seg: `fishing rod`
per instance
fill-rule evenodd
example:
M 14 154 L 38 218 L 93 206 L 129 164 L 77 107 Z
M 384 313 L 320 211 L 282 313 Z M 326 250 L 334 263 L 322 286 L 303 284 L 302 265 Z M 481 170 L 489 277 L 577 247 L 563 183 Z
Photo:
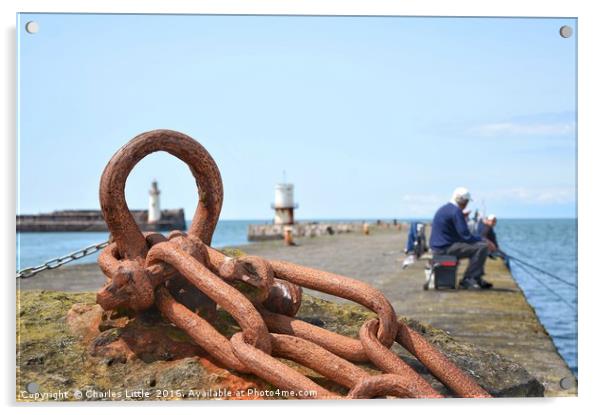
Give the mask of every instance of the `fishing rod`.
M 549 272 L 527 262 L 519 258 L 507 254 L 502 252 L 503 255 L 510 259 L 511 259 L 524 266 L 529 267 L 560 282 L 572 287 L 577 288 L 577 284 L 567 281 Z
M 516 264 L 519 265 L 523 270 L 524 271 L 536 280 L 543 286 L 552 294 L 562 302 L 568 306 L 570 308 L 575 311 L 576 311 L 576 309 L 573 304 L 569 303 L 565 298 L 560 295 L 550 287 L 547 285 L 540 279 L 531 271 L 526 267 L 520 263 Z

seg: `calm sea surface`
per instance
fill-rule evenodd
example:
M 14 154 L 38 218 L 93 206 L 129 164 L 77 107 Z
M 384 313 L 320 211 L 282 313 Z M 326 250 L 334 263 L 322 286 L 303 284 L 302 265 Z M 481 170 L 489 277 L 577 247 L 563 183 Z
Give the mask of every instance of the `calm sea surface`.
M 496 229 L 500 245 L 506 252 L 547 271 L 567 281 L 577 283 L 577 221 L 568 219 L 554 219 L 526 220 L 500 220 Z M 575 288 L 567 286 L 549 277 L 536 272 L 531 275 L 515 263 L 511 263 L 514 276 L 545 327 L 552 337 L 559 351 L 575 374 L 577 374 L 577 292 Z M 53 257 L 57 257 L 95 243 L 107 240 L 107 233 L 23 233 L 17 235 L 17 268 L 19 269 L 40 264 Z M 247 225 L 254 223 L 261 224 L 267 221 L 220 221 L 215 232 L 212 246 L 220 247 L 246 244 Z M 96 262 L 97 255 L 92 255 L 76 261 L 80 263 Z
M 108 233 L 103 232 L 27 232 L 25 233 L 17 233 L 17 269 L 38 265 L 51 258 L 61 256 L 108 239 Z M 247 225 L 269 223 L 266 221 L 232 220 L 219 222 L 213 237 L 212 246 L 219 248 L 227 246 L 236 246 L 248 243 L 247 238 Z M 94 254 L 78 260 L 77 263 L 95 263 L 99 254 Z M 186 221 L 189 226 L 190 221 Z
M 577 284 L 577 219 L 524 220 L 500 220 L 496 228 L 500 247 L 509 254 L 549 272 L 566 281 Z M 552 337 L 557 348 L 576 376 L 578 372 L 577 345 L 577 289 L 566 285 L 540 273 L 527 270 L 511 261 L 512 273 L 544 326 Z

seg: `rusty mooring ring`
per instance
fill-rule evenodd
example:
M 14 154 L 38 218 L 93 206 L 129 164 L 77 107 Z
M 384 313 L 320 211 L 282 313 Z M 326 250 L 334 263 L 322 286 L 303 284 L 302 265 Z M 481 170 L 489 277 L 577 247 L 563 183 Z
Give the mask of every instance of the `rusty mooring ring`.
M 459 396 L 490 397 L 488 393 L 418 334 L 397 318 L 393 307 L 382 293 L 367 284 L 350 278 L 281 261 L 268 261 L 260 258 L 246 257 L 233 259 L 209 247 L 222 205 L 223 191 L 219 170 L 208 152 L 198 143 L 186 135 L 168 130 L 157 130 L 139 135 L 116 153 L 103 172 L 100 191 L 101 206 L 114 241 L 99 255 L 99 264 L 110 281 L 97 295 L 97 301 L 106 311 L 123 306 L 139 313 L 155 304 L 168 320 L 183 330 L 199 345 L 226 367 L 245 373 L 252 373 L 281 389 L 316 392 L 305 397 L 338 399 L 343 397 L 319 385 L 306 376 L 280 361 L 276 357 L 290 359 L 348 388 L 347 398 L 367 398 L 375 396 L 394 395 L 402 397 L 441 397 L 438 393 L 389 349 L 395 339 L 415 356 L 437 377 Z M 142 234 L 128 208 L 125 199 L 125 182 L 133 167 L 145 156 L 156 151 L 166 151 L 187 163 L 195 178 L 199 192 L 199 201 L 189 235 L 175 231 L 167 238 L 160 234 Z M 363 325 L 358 339 L 350 338 L 293 318 L 300 305 L 302 286 L 351 300 L 376 312 L 378 319 L 370 320 Z M 201 316 L 188 294 L 194 297 L 207 296 L 214 311 L 216 303 L 235 318 L 242 330 L 229 340 Z M 240 280 L 259 289 L 259 295 L 250 298 L 228 282 Z M 361 362 L 369 361 L 387 373 L 374 376 L 346 360 Z M 179 283 L 178 278 L 187 283 L 190 288 Z M 269 329 L 283 334 L 270 333 Z
M 135 165 L 146 156 L 154 152 L 161 151 L 168 152 L 186 163 L 195 178 L 199 196 L 199 201 L 188 233 L 201 239 L 205 244 L 209 245 L 219 217 L 223 200 L 223 188 L 220 172 L 215 162 L 207 150 L 199 143 L 187 135 L 171 130 L 154 130 L 140 134 L 118 150 L 104 169 L 100 184 L 100 202 L 105 221 L 123 259 L 145 258 L 148 248 L 145 239 L 128 208 L 125 196 L 125 186 L 127 178 Z

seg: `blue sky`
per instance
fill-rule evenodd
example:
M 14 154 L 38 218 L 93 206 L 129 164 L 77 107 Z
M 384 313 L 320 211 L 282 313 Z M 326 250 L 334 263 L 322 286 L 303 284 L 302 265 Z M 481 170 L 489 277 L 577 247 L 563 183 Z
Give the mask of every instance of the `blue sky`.
M 115 151 L 135 135 L 156 128 L 175 129 L 194 137 L 210 151 L 221 171 L 226 194 L 221 219 L 270 219 L 275 184 L 285 175 L 294 184 L 299 218 L 374 218 L 431 217 L 437 207 L 446 202 L 455 186 L 466 186 L 473 192 L 474 206 L 503 217 L 574 217 L 576 213 L 576 36 L 566 39 L 558 35 L 559 28 L 566 23 L 576 29 L 576 19 L 460 18 L 193 16 L 20 14 L 18 21 L 19 61 L 19 213 L 36 213 L 59 209 L 98 208 L 98 184 L 103 167 Z M 162 152 L 146 157 L 129 177 L 126 192 L 130 208 L 146 208 L 150 181 L 156 177 L 162 190 L 162 208 L 184 207 L 188 216 L 193 213 L 197 195 L 191 174 L 183 163 Z M 25 33 L 24 24 L 32 19 L 40 23 L 38 34 Z

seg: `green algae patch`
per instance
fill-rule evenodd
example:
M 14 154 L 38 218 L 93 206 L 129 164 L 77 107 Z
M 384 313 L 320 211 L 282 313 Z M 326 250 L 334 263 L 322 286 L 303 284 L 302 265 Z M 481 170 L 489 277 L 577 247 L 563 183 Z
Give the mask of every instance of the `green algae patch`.
M 353 304 L 345 304 L 343 305 L 318 298 L 304 293 L 302 303 L 296 317 L 310 323 L 347 336 L 357 338 L 357 334 L 362 324 L 366 321 L 377 317 L 375 313 L 359 305 Z
M 88 345 L 70 331 L 66 321 L 67 314 L 74 304 L 88 304 L 92 306 L 95 302 L 95 293 L 73 293 L 42 291 L 23 291 L 18 293 L 17 310 L 17 370 L 16 377 L 17 401 L 128 400 L 163 399 L 174 399 L 187 398 L 181 394 L 189 391 L 209 388 L 221 379 L 215 374 L 209 374 L 196 358 L 190 357 L 173 362 L 168 360 L 145 363 L 142 358 L 130 360 L 107 358 L 91 358 Z M 122 328 L 113 328 L 105 331 L 96 339 L 100 346 L 112 343 L 120 339 Z M 174 327 L 170 334 L 179 339 L 186 341 L 187 335 Z M 161 394 L 163 390 L 177 390 L 179 395 Z M 36 390 L 37 394 L 29 393 Z
M 65 321 L 67 313 L 74 303 L 93 303 L 95 299 L 95 293 L 69 293 L 42 291 L 18 292 L 17 305 L 17 399 L 21 399 L 20 392 L 27 390 L 27 385 L 33 382 L 39 385 L 41 391 L 53 392 L 67 389 L 75 384 L 89 383 L 94 374 L 83 370 L 82 365 L 85 360 L 85 349 L 75 336 L 70 333 Z
M 244 251 L 238 248 L 234 248 L 229 247 L 221 249 L 220 248 L 220 252 L 221 252 L 225 255 L 232 258 L 237 258 L 241 257 L 245 255 Z

